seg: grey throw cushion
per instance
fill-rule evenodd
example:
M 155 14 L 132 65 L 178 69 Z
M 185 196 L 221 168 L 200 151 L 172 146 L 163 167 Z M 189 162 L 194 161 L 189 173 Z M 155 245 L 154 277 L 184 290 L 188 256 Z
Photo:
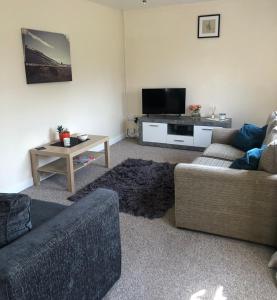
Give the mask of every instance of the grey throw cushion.
M 2 247 L 21 236 L 32 228 L 30 212 L 31 200 L 27 195 L 19 194 L 4 194 L 0 193 L 0 247 Z

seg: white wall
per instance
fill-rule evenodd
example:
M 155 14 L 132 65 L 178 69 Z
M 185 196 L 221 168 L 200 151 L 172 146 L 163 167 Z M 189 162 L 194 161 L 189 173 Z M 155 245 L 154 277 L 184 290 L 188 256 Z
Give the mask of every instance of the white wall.
M 127 97 L 129 114 L 141 114 L 141 87 L 186 87 L 188 94 L 187 105 L 194 103 L 203 105 L 203 114 L 209 113 L 211 105 L 216 105 L 217 112 L 225 112 L 234 119 L 234 126 L 238 127 L 245 122 L 264 123 L 270 111 L 277 108 L 277 0 L 220 0 L 195 4 L 166 6 L 159 8 L 125 11 Z M 222 21 L 221 37 L 217 39 L 197 39 L 197 17 L 200 15 L 221 13 Z
M 121 136 L 123 132 L 124 110 L 124 64 L 123 19 L 122 12 L 96 4 L 86 0 L 10 0 L 1 2 L 0 19 L 1 24 L 0 29 L 1 44 L 0 49 L 0 126 L 1 130 L 0 149 L 0 192 L 17 192 L 32 183 L 28 149 L 49 141 L 50 137 L 58 124 L 63 124 L 73 132 L 81 132 L 108 135 L 115 139 Z M 70 38 L 73 76 L 73 82 L 26 85 L 22 44 L 20 31 L 21 27 L 63 33 Z

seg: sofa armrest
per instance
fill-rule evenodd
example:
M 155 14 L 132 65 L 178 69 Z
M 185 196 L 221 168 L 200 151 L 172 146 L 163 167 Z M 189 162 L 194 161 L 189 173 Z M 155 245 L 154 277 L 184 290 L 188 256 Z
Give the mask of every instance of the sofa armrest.
M 101 299 L 120 276 L 121 270 L 121 253 L 119 223 L 118 196 L 114 192 L 102 189 L 98 189 L 78 202 L 67 208 L 53 218 L 16 241 L 0 250 L 0 299 L 16 300 L 43 299 Z
M 175 169 L 175 208 L 176 226 L 228 236 L 270 245 L 277 245 L 277 203 L 276 199 L 277 187 L 277 175 L 273 175 L 262 171 L 251 171 L 191 164 L 178 164 Z
M 214 128 L 212 134 L 212 143 L 224 144 L 231 145 L 235 135 L 238 131 L 238 129 L 224 128 Z

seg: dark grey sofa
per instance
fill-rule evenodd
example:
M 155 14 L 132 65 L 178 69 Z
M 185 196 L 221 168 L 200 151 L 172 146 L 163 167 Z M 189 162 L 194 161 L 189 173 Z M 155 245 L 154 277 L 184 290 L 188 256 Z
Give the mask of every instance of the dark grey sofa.
M 118 195 L 110 190 L 99 189 L 93 193 L 87 196 L 79 202 L 68 207 L 61 205 L 37 200 L 33 200 L 31 210 L 33 227 L 31 231 L 10 244 L 0 249 L 0 300 L 22 300 L 49 299 L 54 300 L 101 299 L 119 278 L 121 273 L 121 253 L 118 204 Z

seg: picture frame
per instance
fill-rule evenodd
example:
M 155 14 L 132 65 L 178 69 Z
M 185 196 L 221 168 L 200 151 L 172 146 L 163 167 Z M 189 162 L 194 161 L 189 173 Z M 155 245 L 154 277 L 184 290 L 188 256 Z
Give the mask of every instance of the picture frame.
M 202 15 L 198 17 L 198 38 L 219 38 L 220 36 L 221 15 L 219 14 L 215 14 L 211 15 Z
M 24 55 L 24 60 L 27 84 L 42 83 L 59 82 L 72 81 L 72 74 L 70 52 L 70 43 L 68 38 L 65 34 L 32 29 L 22 28 L 21 30 Z

